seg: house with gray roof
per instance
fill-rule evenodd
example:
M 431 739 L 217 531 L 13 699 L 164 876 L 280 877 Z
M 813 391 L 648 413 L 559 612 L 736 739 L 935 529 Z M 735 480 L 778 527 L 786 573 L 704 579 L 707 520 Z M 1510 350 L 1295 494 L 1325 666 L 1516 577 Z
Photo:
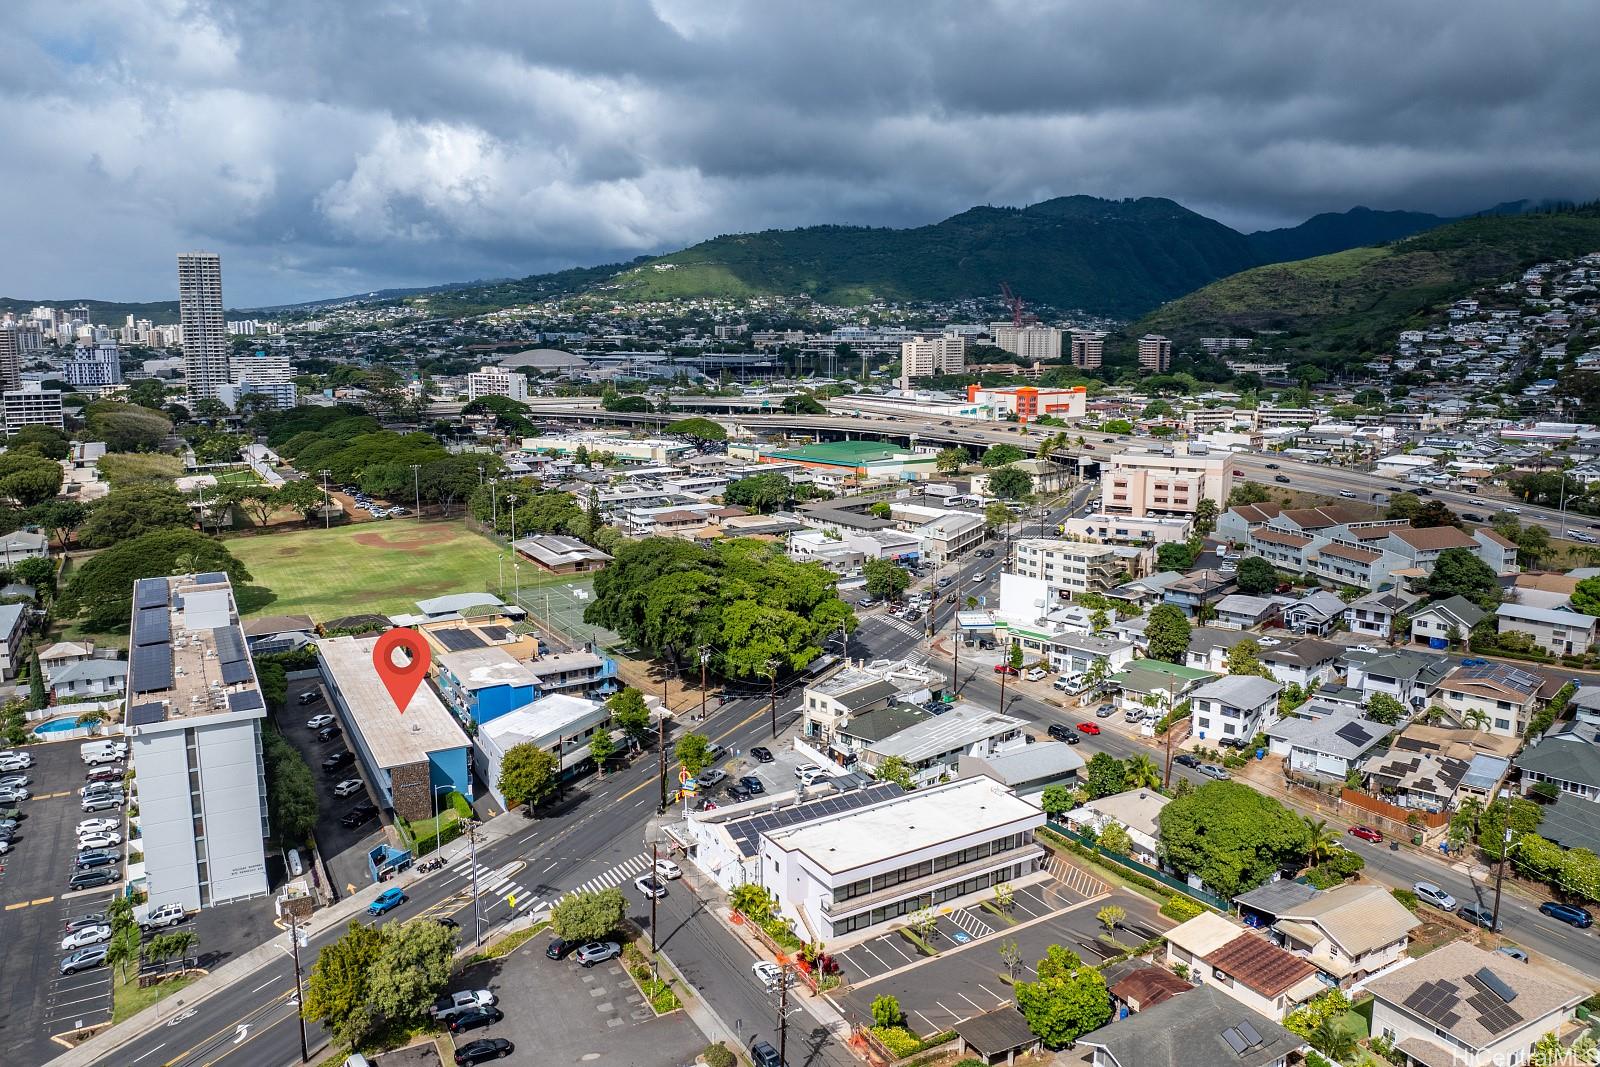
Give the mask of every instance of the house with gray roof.
M 1344 619 L 1353 633 L 1384 639 L 1390 635 L 1396 618 L 1421 600 L 1420 596 L 1401 590 L 1389 589 L 1369 594 L 1349 603 L 1344 613 Z
M 1306 634 L 1325 635 L 1335 628 L 1346 610 L 1346 604 L 1340 596 L 1326 590 L 1319 589 L 1284 607 L 1282 613 L 1282 625 L 1296 634 Z
M 48 674 L 48 688 L 52 699 L 58 701 L 89 696 L 105 696 L 121 694 L 125 688 L 128 666 L 126 661 L 107 659 L 90 659 L 71 663 Z
M 1185 664 L 1191 668 L 1219 673 L 1225 671 L 1228 652 L 1235 646 L 1246 641 L 1259 642 L 1260 636 L 1237 629 L 1228 629 L 1200 626 L 1191 630 Z
M 1411 616 L 1410 638 L 1415 642 L 1427 644 L 1434 649 L 1448 649 L 1452 640 L 1465 641 L 1471 631 L 1488 613 L 1461 595 L 1455 595 L 1419 608 Z
M 956 768 L 959 758 L 965 754 L 986 756 L 1026 745 L 1025 720 L 959 701 L 949 710 L 937 716 L 930 716 L 867 746 L 860 753 L 861 768 L 874 773 L 886 758 L 897 757 L 910 769 L 917 785 L 924 785 L 937 781 Z
M 1344 646 L 1311 637 L 1291 643 L 1263 649 L 1259 657 L 1262 663 L 1278 681 L 1286 685 L 1295 684 L 1306 690 L 1314 681 L 1320 688 L 1333 682 L 1338 673 L 1339 658 L 1344 653 Z
M 1093 1050 L 1093 1067 L 1192 1067 L 1201 1063 L 1209 1067 L 1287 1067 L 1290 1055 L 1304 1047 L 1304 1039 L 1263 1015 L 1249 1009 L 1213 985 L 1204 985 L 1161 1002 L 1126 1019 L 1077 1038 L 1078 1045 Z
M 1377 885 L 1346 883 L 1315 894 L 1302 902 L 1283 905 L 1272 928 L 1281 938 L 1284 949 L 1310 961 L 1331 983 L 1346 987 L 1364 977 L 1381 971 L 1405 957 L 1411 931 L 1422 924 L 1422 920 L 1396 900 L 1386 888 Z
M 1496 610 L 1496 627 L 1499 634 L 1515 631 L 1529 634 L 1539 646 L 1556 655 L 1580 655 L 1586 652 L 1595 642 L 1600 619 L 1568 609 L 1551 609 L 1515 603 L 1503 603 Z
M 1379 693 L 1392 697 L 1408 707 L 1421 708 L 1426 706 L 1438 685 L 1455 665 L 1448 657 L 1426 652 L 1390 649 L 1382 649 L 1375 652 L 1348 651 L 1343 657 L 1347 670 L 1347 684 L 1352 688 L 1363 690 L 1366 700 Z
M 1248 675 L 1232 675 L 1223 677 L 1197 688 L 1191 696 L 1193 730 L 1200 739 L 1216 743 L 1238 742 L 1241 746 L 1276 720 L 1278 695 L 1284 688 L 1274 680 Z
M 962 754 L 957 759 L 956 778 L 964 778 L 985 775 L 1010 788 L 1020 797 L 1034 800 L 1049 786 L 1060 785 L 1072 790 L 1077 787 L 1079 774 L 1086 762 L 1070 745 L 1055 743 L 1037 743 L 986 754 Z
M 1539 782 L 1551 782 L 1563 795 L 1600 804 L 1600 731 L 1589 723 L 1566 721 L 1532 742 L 1515 760 L 1515 764 L 1521 771 L 1525 789 Z
M 1359 765 L 1394 729 L 1364 718 L 1359 712 L 1341 710 L 1313 718 L 1287 718 L 1266 729 L 1272 753 L 1283 757 L 1288 768 L 1303 774 L 1318 775 L 1338 780 L 1344 779 L 1351 768 Z

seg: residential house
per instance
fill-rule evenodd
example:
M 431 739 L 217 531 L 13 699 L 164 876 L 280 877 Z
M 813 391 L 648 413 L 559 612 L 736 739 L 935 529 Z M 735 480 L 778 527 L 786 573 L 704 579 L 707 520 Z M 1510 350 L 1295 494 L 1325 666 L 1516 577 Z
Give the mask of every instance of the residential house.
M 1544 681 L 1541 677 L 1497 661 L 1469 660 L 1446 676 L 1437 687 L 1436 698 L 1458 722 L 1504 736 L 1519 738 L 1526 732 L 1528 723 L 1538 703 L 1539 690 Z
M 312 643 L 316 636 L 316 625 L 308 615 L 273 615 L 247 620 L 242 626 L 250 652 L 254 655 L 263 655 L 296 650 Z
M 1306 1042 L 1274 1021 L 1244 1006 L 1216 986 L 1206 985 L 1168 999 L 1119 1022 L 1078 1037 L 1077 1045 L 1093 1050 L 1092 1067 L 1197 1067 L 1286 1067 Z
M 1370 636 L 1380 640 L 1387 640 L 1396 632 L 1397 620 L 1421 600 L 1420 596 L 1398 589 L 1389 589 L 1368 594 L 1349 603 L 1344 612 L 1344 619 L 1352 633 Z
M 1113 1000 L 1116 1019 L 1150 1009 L 1179 994 L 1187 992 L 1193 988 L 1190 983 L 1178 977 L 1170 971 L 1137 958 L 1107 965 L 1101 971 Z
M 1431 649 L 1442 650 L 1466 641 L 1471 631 L 1488 613 L 1461 595 L 1454 595 L 1443 600 L 1433 602 L 1415 610 L 1411 615 L 1411 641 L 1427 644 Z
M 1159 716 L 1190 694 L 1196 687 L 1216 677 L 1214 673 L 1146 658 L 1135 660 L 1123 670 L 1108 678 L 1106 684 L 1107 691 L 1119 694 L 1115 703 L 1124 711 L 1138 710 L 1142 713 L 1152 711 Z
M 1272 754 L 1284 757 L 1287 768 L 1303 774 L 1323 776 L 1337 781 L 1345 779 L 1351 769 L 1359 765 L 1392 731 L 1393 727 L 1386 727 L 1365 718 L 1357 712 L 1337 711 L 1319 716 L 1286 718 L 1266 728 Z
M 957 757 L 956 774 L 957 779 L 984 775 L 1009 788 L 1018 796 L 1036 802 L 1045 789 L 1057 785 L 1074 790 L 1079 784 L 1078 776 L 1086 761 L 1069 745 L 1039 743 L 981 755 L 964 754 Z
M 1364 691 L 1366 699 L 1380 693 L 1393 697 L 1404 706 L 1419 710 L 1427 706 L 1438 684 L 1454 665 L 1445 657 L 1422 652 L 1386 649 L 1375 652 L 1348 651 L 1343 657 L 1347 667 L 1347 686 Z
M 1225 674 L 1228 654 L 1237 645 L 1248 641 L 1260 643 L 1260 636 L 1235 629 L 1218 629 L 1205 626 L 1191 628 L 1189 645 L 1184 663 L 1191 668 Z
M 1186 967 L 1188 977 L 1198 984 L 1214 987 L 1252 1011 L 1280 1022 L 1298 1005 L 1324 991 L 1326 987 L 1317 977 L 1317 968 L 1309 962 L 1286 951 L 1259 934 L 1245 931 L 1228 919 L 1208 911 L 1167 931 L 1166 963 L 1171 968 Z
M 41 667 L 47 678 L 55 671 L 71 664 L 95 658 L 96 654 L 94 643 L 90 641 L 75 642 L 64 641 L 58 642 L 39 652 L 38 656 Z
M 903 663 L 884 662 L 861 667 L 850 667 L 826 679 L 806 686 L 802 698 L 800 735 L 804 742 L 825 751 L 838 731 L 848 726 L 856 716 L 902 702 L 922 702 L 931 698 L 933 688 L 937 683 L 932 673 L 923 668 Z M 847 747 L 835 753 L 835 759 L 852 755 Z
M 74 662 L 46 673 L 48 691 L 53 702 L 59 702 L 77 698 L 120 695 L 124 691 L 128 669 L 128 662 L 111 659 L 90 659 Z
M 1263 648 L 1259 657 L 1262 664 L 1276 680 L 1285 685 L 1297 685 L 1305 691 L 1314 683 L 1319 687 L 1331 684 L 1337 676 L 1339 659 L 1344 651 L 1344 646 L 1310 637 L 1293 643 Z
M 1324 636 L 1334 630 L 1345 613 L 1347 606 L 1341 597 L 1326 590 L 1319 589 L 1282 608 L 1281 625 L 1295 634 Z
M 1252 532 L 1263 528 L 1283 511 L 1280 505 L 1270 502 L 1252 504 L 1229 507 L 1218 517 L 1216 532 L 1219 538 L 1238 544 L 1247 543 Z
M 1276 720 L 1278 696 L 1283 687 L 1273 680 L 1249 675 L 1230 675 L 1207 683 L 1194 690 L 1191 696 L 1191 721 L 1197 738 L 1225 744 L 1234 743 L 1242 746 Z
M 1235 593 L 1220 598 L 1215 605 L 1215 625 L 1221 628 L 1245 630 L 1255 629 L 1275 623 L 1289 600 L 1277 597 L 1262 597 Z
M 1435 1067 L 1480 1067 L 1528 1063 L 1534 1043 L 1549 1032 L 1560 1031 L 1589 992 L 1544 970 L 1531 968 L 1462 940 L 1428 953 L 1411 964 L 1370 980 L 1365 988 L 1373 995 L 1371 1033 L 1386 1039 L 1414 1063 Z
M 872 708 L 850 715 L 828 735 L 825 755 L 841 766 L 853 767 L 866 749 L 932 717 L 926 708 L 902 702 Z
M 1163 602 L 1178 606 L 1186 615 L 1194 616 L 1202 606 L 1214 604 L 1236 588 L 1234 575 L 1211 569 L 1202 569 L 1193 571 L 1166 585 L 1163 591 Z
M 1361 768 L 1370 789 L 1404 808 L 1433 811 L 1449 811 L 1469 797 L 1488 803 L 1496 794 L 1509 768 L 1509 759 L 1520 743 L 1517 739 L 1475 730 L 1412 724 L 1395 736 L 1387 754 L 1379 753 L 1369 758 Z
M 0 536 L 0 566 L 10 568 L 28 559 L 45 559 L 49 557 L 48 538 L 43 534 L 28 530 L 18 530 Z
M 1376 885 L 1347 883 L 1318 893 L 1302 903 L 1284 906 L 1272 927 L 1286 950 L 1310 961 L 1326 978 L 1344 988 L 1405 958 L 1410 931 L 1423 924 L 1421 919 L 1394 899 L 1386 888 Z
M 1600 805 L 1600 733 L 1593 724 L 1582 722 L 1564 722 L 1553 727 L 1551 731 L 1535 739 L 1515 759 L 1515 765 L 1522 771 L 1522 784 L 1525 791 L 1541 781 L 1553 784 L 1563 795 Z
M 1537 645 L 1556 655 L 1582 655 L 1595 643 L 1597 625 L 1600 619 L 1568 609 L 1550 609 L 1514 603 L 1503 603 L 1496 609 L 1497 633 L 1504 634 L 1513 631 L 1529 634 Z
M 1065 817 L 1068 826 L 1075 830 L 1092 829 L 1097 835 L 1113 824 L 1119 825 L 1127 831 L 1131 843 L 1130 856 L 1153 866 L 1159 864 L 1159 814 L 1171 799 L 1153 790 L 1135 789 L 1092 800 L 1068 812 Z

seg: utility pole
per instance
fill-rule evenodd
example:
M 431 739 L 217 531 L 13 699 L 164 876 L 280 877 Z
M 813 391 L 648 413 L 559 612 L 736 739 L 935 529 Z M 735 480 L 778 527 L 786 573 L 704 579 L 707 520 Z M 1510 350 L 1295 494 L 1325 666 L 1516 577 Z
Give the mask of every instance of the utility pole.
M 664 813 L 667 805 L 667 778 L 665 740 L 665 725 L 666 709 L 664 705 L 658 713 L 658 747 L 659 769 L 659 787 L 660 797 L 658 807 L 658 814 Z
M 516 539 L 515 532 L 515 504 L 518 497 L 514 494 L 508 494 L 508 503 L 511 509 L 510 513 L 511 517 L 511 543 L 514 545 Z
M 791 965 L 786 961 L 782 967 L 780 974 L 779 1013 L 778 1029 L 779 1033 L 779 1064 L 786 1063 L 787 1007 L 787 992 L 789 987 L 791 975 Z
M 651 902 L 650 932 L 651 936 L 651 971 L 653 980 L 659 980 L 658 968 L 657 917 L 657 895 L 653 892 L 650 896 Z M 658 843 L 656 838 L 652 835 L 651 844 L 651 854 L 652 858 L 651 877 L 655 877 L 656 867 L 658 860 Z
M 416 513 L 416 521 L 420 522 L 421 515 L 420 494 L 420 464 L 411 464 L 410 467 L 413 472 Z
M 490 477 L 491 495 L 491 526 L 496 536 L 498 532 L 497 521 L 497 491 L 499 478 L 496 476 Z
M 767 663 L 770 686 L 770 707 L 772 739 L 776 740 L 778 733 L 776 715 L 776 691 L 775 682 L 779 661 L 775 658 L 770 658 Z
M 319 472 L 322 478 L 325 499 L 324 506 L 325 530 L 329 528 L 330 521 L 329 512 L 331 506 L 328 485 L 328 481 L 331 471 L 327 469 L 323 469 Z
M 477 825 L 475 820 L 469 820 L 467 824 L 467 831 L 469 840 L 470 860 L 472 867 L 472 889 L 474 904 L 474 924 L 475 944 L 481 946 L 483 942 L 482 932 L 481 906 L 479 897 L 478 878 L 478 865 L 476 861 L 476 837 Z
M 1170 790 L 1173 760 L 1172 743 L 1177 722 L 1169 719 L 1166 735 L 1166 742 L 1165 765 L 1163 781 L 1163 790 Z M 1168 686 L 1169 694 L 1168 716 L 1170 716 L 1175 706 L 1174 678 L 1169 674 Z
M 1499 927 L 1498 917 L 1500 908 L 1502 884 L 1504 869 L 1511 845 L 1513 830 L 1509 826 L 1504 829 L 1502 852 L 1496 874 L 1494 903 L 1491 921 L 1491 932 L 1497 931 Z
M 702 645 L 699 649 L 699 662 L 701 670 L 701 698 L 700 719 L 702 723 L 706 718 L 707 711 L 706 707 L 707 701 L 707 670 L 711 652 L 710 646 Z
M 295 973 L 297 1003 L 299 1008 L 296 1013 L 299 1026 L 299 1033 L 302 1059 L 302 1063 L 310 1063 L 304 1012 L 302 973 L 299 955 L 300 939 L 300 930 L 295 916 L 291 913 L 290 937 Z

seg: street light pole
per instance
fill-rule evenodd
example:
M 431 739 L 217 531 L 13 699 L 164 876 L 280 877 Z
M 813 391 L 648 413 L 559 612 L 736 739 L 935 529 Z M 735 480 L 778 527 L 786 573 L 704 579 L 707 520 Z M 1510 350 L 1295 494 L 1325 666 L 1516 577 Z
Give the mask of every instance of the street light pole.
M 329 512 L 331 505 L 328 487 L 328 481 L 331 471 L 327 469 L 323 469 L 319 472 L 322 478 L 325 499 L 324 506 L 325 530 L 329 529 L 330 519 Z
M 667 780 L 665 738 L 665 725 L 666 709 L 664 705 L 658 713 L 658 749 L 659 771 L 659 795 L 658 814 L 664 813 L 667 805 Z
M 772 737 L 775 741 L 778 735 L 776 716 L 776 693 L 775 682 L 779 661 L 775 658 L 770 658 L 767 663 L 770 685 L 770 708 Z
M 650 894 L 651 904 L 650 931 L 651 935 L 651 964 L 652 980 L 659 980 L 658 964 L 657 921 L 657 896 L 654 892 Z M 658 859 L 658 842 L 653 836 L 651 842 L 651 854 L 652 858 L 651 877 L 655 876 Z
M 499 478 L 496 476 L 490 477 L 491 495 L 491 528 L 497 536 L 498 531 L 497 520 L 497 491 Z
M 470 860 L 472 867 L 472 889 L 474 904 L 474 924 L 475 944 L 482 946 L 481 907 L 478 886 L 478 866 L 476 860 L 476 833 L 477 827 L 476 820 L 469 820 L 467 830 L 469 840 Z
M 296 1014 L 299 1025 L 299 1029 L 302 1063 L 310 1063 L 304 1012 L 302 973 L 299 955 L 300 931 L 296 917 L 291 913 L 290 939 L 295 972 L 297 1008 Z
M 416 521 L 420 521 L 421 516 L 420 495 L 420 464 L 411 464 L 410 467 L 413 472 L 416 513 Z
M 706 717 L 707 689 L 707 669 L 710 658 L 711 647 L 702 645 L 699 650 L 699 659 L 701 671 L 701 687 L 702 693 L 701 698 L 700 721 L 704 721 Z

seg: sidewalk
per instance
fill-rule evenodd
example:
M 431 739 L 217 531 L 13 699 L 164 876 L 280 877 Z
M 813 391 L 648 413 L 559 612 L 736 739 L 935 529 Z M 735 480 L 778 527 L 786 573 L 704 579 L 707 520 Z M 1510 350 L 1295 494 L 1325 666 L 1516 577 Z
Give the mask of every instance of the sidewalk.
M 195 1007 L 211 996 L 231 986 L 261 968 L 288 956 L 287 943 L 280 944 L 276 934 L 273 939 L 234 959 L 173 997 L 99 1033 L 81 1044 L 50 1061 L 51 1067 L 86 1067 L 98 1060 L 112 1056 L 117 1049 L 166 1024 L 172 1015 Z M 380 890 L 392 887 L 393 883 L 366 887 L 332 906 L 314 913 L 305 930 L 308 941 L 360 915 Z M 480 827 L 479 843 L 481 847 L 510 836 L 523 828 L 521 814 L 509 813 L 497 817 Z M 465 840 L 451 843 L 461 852 L 469 847 Z M 411 877 L 405 884 L 411 885 L 432 875 Z

